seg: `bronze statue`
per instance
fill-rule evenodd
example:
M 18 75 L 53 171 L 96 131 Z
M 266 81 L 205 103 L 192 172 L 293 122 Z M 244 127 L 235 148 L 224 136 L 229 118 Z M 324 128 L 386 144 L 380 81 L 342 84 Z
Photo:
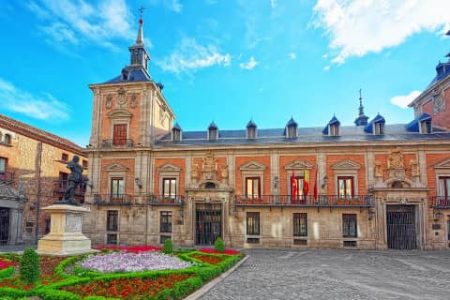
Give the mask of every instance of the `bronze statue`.
M 82 175 L 83 167 L 79 163 L 79 156 L 74 155 L 73 160 L 68 163 L 66 167 L 71 170 L 71 174 L 68 177 L 68 184 L 66 189 L 64 193 L 64 196 L 62 200 L 57 203 L 59 204 L 65 204 L 78 206 L 79 205 L 74 198 L 75 191 L 77 187 L 83 184 L 87 181 L 86 177 Z

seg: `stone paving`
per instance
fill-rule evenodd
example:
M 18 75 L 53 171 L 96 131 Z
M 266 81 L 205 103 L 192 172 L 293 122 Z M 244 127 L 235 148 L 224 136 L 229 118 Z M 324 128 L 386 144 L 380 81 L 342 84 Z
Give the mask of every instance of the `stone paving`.
M 201 298 L 202 300 L 253 299 L 401 299 L 450 299 L 450 252 L 401 252 L 387 251 L 383 252 L 350 250 L 307 250 L 303 251 L 275 250 L 261 250 L 248 250 L 250 258 L 228 277 L 213 288 Z

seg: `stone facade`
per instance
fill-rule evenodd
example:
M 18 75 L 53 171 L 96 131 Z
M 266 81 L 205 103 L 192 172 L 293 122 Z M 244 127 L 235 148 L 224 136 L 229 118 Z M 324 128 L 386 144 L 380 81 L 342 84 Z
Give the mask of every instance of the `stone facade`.
M 334 117 L 323 131 L 312 128 L 297 128 L 297 124 L 292 118 L 284 129 L 258 130 L 252 120 L 246 131 L 219 131 L 213 123 L 206 132 L 183 132 L 178 125 L 170 127 L 175 117 L 162 92 L 162 86 L 154 82 L 148 73 L 147 64 L 131 64 L 124 68 L 121 76 L 102 84 L 90 85 L 94 95 L 93 124 L 90 145 L 88 149 L 90 187 L 87 192 L 86 204 L 92 212 L 85 221 L 83 230 L 95 244 L 113 243 L 130 244 L 159 244 L 169 237 L 178 245 L 188 246 L 211 243 L 220 235 L 230 247 L 292 247 L 333 248 L 354 247 L 364 249 L 448 249 L 450 245 L 450 204 L 438 186 L 450 176 L 450 132 L 425 132 L 417 127 L 419 120 L 411 126 L 385 125 L 385 120 L 379 114 L 372 122 L 339 128 L 340 122 Z M 439 117 L 442 111 L 435 119 L 440 128 L 448 128 L 450 117 Z M 442 94 L 445 101 L 449 101 L 447 88 L 450 76 L 442 82 Z M 138 42 L 132 48 L 144 51 L 144 45 Z M 123 74 L 124 70 L 136 74 L 133 78 Z M 396 222 L 402 222 L 406 229 L 399 229 Z M 359 115 L 365 117 L 361 101 Z
M 41 208 L 52 204 L 60 199 L 66 183 L 61 180 L 60 173 L 70 173 L 65 164 L 72 159 L 73 155 L 79 155 L 86 166 L 87 160 L 82 148 L 69 141 L 7 117 L 0 114 L 0 131 L 3 137 L 8 134 L 11 138 L 8 143 L 0 143 L 0 158 L 6 161 L 5 168 L 0 175 L 3 183 L 7 184 L 18 191 L 27 201 L 20 208 L 21 213 L 20 221 L 10 223 L 10 228 L 19 228 L 20 236 L 15 239 L 10 237 L 9 243 L 31 242 L 48 232 L 50 224 L 49 217 Z M 85 197 L 79 190 L 77 199 L 81 200 Z

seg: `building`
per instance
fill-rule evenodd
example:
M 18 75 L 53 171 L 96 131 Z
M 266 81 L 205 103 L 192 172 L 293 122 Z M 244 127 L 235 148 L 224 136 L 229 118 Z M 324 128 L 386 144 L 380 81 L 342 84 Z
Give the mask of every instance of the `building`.
M 66 163 L 75 155 L 80 156 L 83 163 L 87 167 L 87 159 L 81 147 L 67 140 L 0 114 L 0 244 L 15 244 L 25 242 L 32 242 L 49 231 L 50 221 L 49 216 L 40 209 L 61 199 L 67 183 L 67 177 L 70 172 L 66 167 Z M 77 191 L 78 200 L 84 201 L 84 188 Z
M 450 110 L 450 76 L 440 73 L 427 90 L 411 104 L 416 108 L 416 118 L 408 124 L 391 124 L 380 114 L 371 119 L 365 115 L 361 96 L 358 116 L 354 126 L 342 126 L 335 116 L 323 127 L 301 128 L 293 118 L 278 129 L 259 129 L 252 119 L 243 130 L 221 130 L 214 122 L 204 131 L 186 132 L 177 124 L 172 126 L 175 116 L 162 91 L 163 87 L 150 77 L 148 67 L 149 56 L 143 44 L 143 23 L 141 19 L 136 43 L 130 47 L 130 62 L 117 77 L 103 83 L 90 85 L 93 95 L 93 122 L 90 143 L 88 149 L 90 186 L 85 200 L 92 212 L 85 221 L 84 230 L 95 244 L 159 244 L 170 237 L 175 244 L 186 246 L 212 244 L 219 235 L 231 247 L 315 247 L 377 249 L 442 249 L 450 247 L 450 120 L 447 116 Z M 440 97 L 439 109 L 429 110 L 430 97 L 436 101 L 436 92 Z

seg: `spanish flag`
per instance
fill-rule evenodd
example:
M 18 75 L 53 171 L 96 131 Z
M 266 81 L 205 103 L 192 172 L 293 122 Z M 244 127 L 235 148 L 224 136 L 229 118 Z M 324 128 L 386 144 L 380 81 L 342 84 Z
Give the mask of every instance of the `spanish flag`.
M 304 176 L 303 191 L 303 195 L 306 197 L 308 195 L 309 189 L 309 170 L 305 170 L 304 172 Z

